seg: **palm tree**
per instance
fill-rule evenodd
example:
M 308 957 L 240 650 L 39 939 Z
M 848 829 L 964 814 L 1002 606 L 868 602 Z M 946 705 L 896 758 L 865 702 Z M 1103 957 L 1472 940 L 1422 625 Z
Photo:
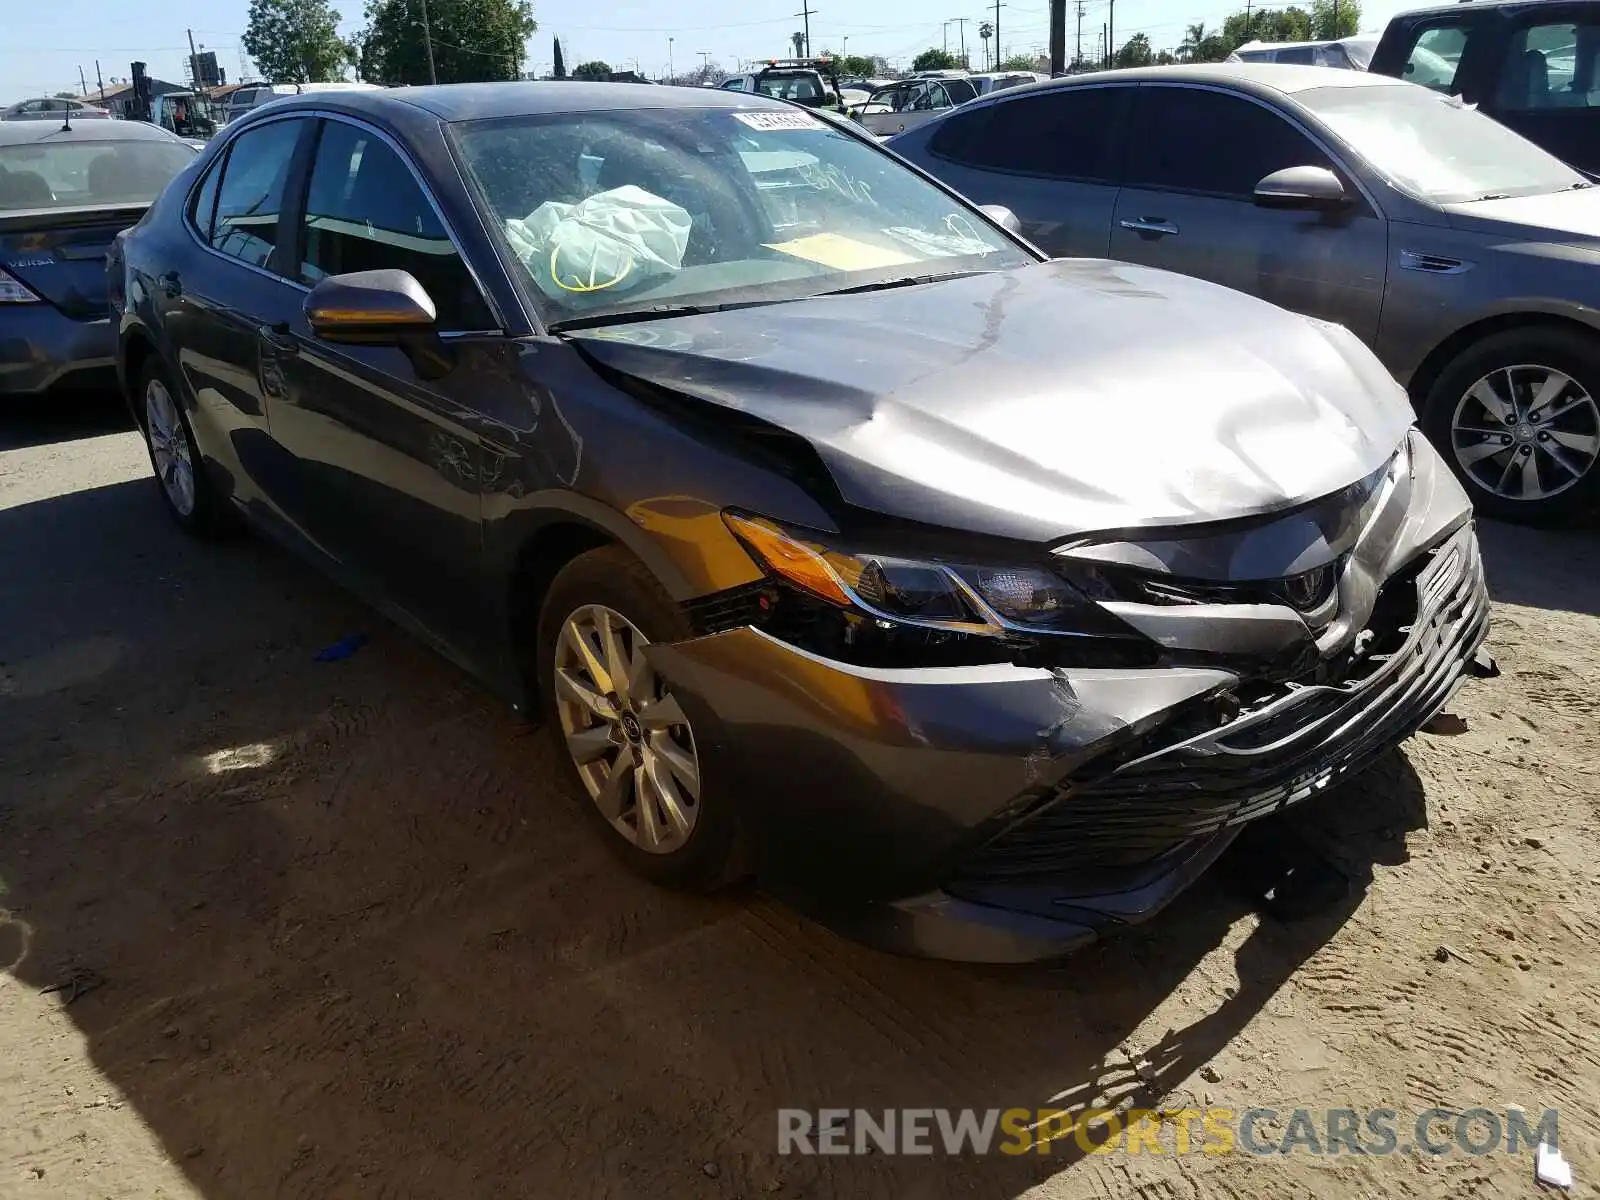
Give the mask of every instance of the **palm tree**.
M 1187 62 L 1194 61 L 1206 39 L 1206 34 L 1204 22 L 1187 26 L 1186 33 L 1183 41 L 1178 48 L 1177 55 L 1180 61 Z

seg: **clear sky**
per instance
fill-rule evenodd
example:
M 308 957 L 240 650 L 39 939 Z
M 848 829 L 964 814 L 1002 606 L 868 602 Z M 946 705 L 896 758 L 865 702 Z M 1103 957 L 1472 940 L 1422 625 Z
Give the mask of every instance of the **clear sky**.
M 107 81 L 128 76 L 130 61 L 143 59 L 153 77 L 182 82 L 189 28 L 200 48 L 215 50 L 230 80 L 239 77 L 247 0 L 0 0 L 0 103 L 78 87 L 80 67 L 91 89 L 95 86 L 95 59 Z M 680 72 L 698 62 L 702 51 L 731 72 L 739 60 L 785 54 L 788 36 L 801 28 L 800 0 L 655 0 L 534 0 L 539 30 L 529 45 L 529 70 L 544 71 L 550 63 L 552 35 L 560 35 L 568 66 L 594 57 L 653 76 L 665 73 L 669 57 Z M 813 0 L 812 48 L 906 59 L 932 45 L 959 49 L 962 28 L 953 19 L 966 17 L 967 48 L 975 67 L 981 59 L 978 22 L 995 17 L 993 5 L 979 0 Z M 1243 5 L 1219 0 L 1116 0 L 1114 39 L 1118 45 L 1135 32 L 1146 32 L 1157 49 L 1177 45 L 1189 23 L 1215 24 Z M 1002 43 L 1006 54 L 1045 48 L 1048 31 L 1048 0 L 1015 0 L 1000 7 Z M 1083 37 L 1085 55 L 1095 52 L 1111 0 L 1084 0 Z M 1367 0 L 1361 28 L 1379 30 L 1392 12 L 1414 5 L 1388 0 Z M 342 30 L 351 34 L 360 26 L 361 0 L 333 0 L 346 19 Z M 1068 55 L 1072 53 L 1076 30 L 1069 6 Z

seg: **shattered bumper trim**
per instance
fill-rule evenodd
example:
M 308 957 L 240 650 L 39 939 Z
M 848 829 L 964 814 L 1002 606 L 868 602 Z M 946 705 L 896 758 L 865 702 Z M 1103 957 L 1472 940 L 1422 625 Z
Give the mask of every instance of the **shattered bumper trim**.
M 1065 781 L 1054 801 L 1004 832 L 965 862 L 946 889 L 959 893 L 980 884 L 1039 879 L 1100 868 L 1136 866 L 1298 802 L 1357 772 L 1416 731 L 1444 706 L 1487 634 L 1489 603 L 1474 531 L 1469 524 L 1436 549 L 1416 576 L 1417 611 L 1402 646 L 1366 678 L 1338 685 L 1300 686 L 1223 726 L 1143 753 L 1107 774 Z

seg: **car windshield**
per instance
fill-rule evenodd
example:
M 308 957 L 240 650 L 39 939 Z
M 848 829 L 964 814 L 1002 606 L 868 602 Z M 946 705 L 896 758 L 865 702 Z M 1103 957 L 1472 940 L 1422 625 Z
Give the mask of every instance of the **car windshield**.
M 194 159 L 195 148 L 176 140 L 35 141 L 0 147 L 0 210 L 128 204 L 152 201 L 173 177 Z
M 494 227 L 522 266 L 534 300 L 552 324 L 609 312 L 648 315 L 673 307 L 784 300 L 926 276 L 1012 267 L 1033 258 L 970 209 L 858 138 L 802 110 L 710 108 L 610 111 L 473 121 L 451 128 Z
M 1568 190 L 1585 182 L 1584 177 L 1517 133 L 1459 101 L 1410 84 L 1387 86 L 1316 88 L 1295 94 L 1297 99 L 1372 166 L 1405 191 L 1438 203 L 1452 203 Z

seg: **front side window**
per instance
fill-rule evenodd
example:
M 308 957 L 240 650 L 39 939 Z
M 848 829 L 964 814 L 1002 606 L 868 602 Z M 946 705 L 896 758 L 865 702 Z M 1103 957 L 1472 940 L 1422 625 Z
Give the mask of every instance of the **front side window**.
M 158 139 L 53 142 L 46 140 L 0 147 L 0 210 L 148 203 L 161 193 L 167 183 L 194 160 L 194 148 L 165 137 Z
M 1469 30 L 1465 24 L 1444 24 L 1427 27 L 1418 34 L 1403 70 L 1403 77 L 1406 81 L 1453 95 L 1459 91 L 1456 81 L 1461 60 L 1465 52 Z
M 267 268 L 277 243 L 279 222 L 291 160 L 305 120 L 278 120 L 249 129 L 231 143 L 218 192 L 210 240 L 216 250 L 255 266 Z
M 1258 181 L 1280 169 L 1299 166 L 1332 166 L 1325 155 L 1298 130 L 1275 112 L 1242 97 L 1202 89 L 1140 87 L 1135 101 L 1125 182 L 1127 186 L 1216 195 L 1242 199 L 1252 198 Z
M 1506 126 L 1455 99 L 1396 84 L 1387 86 L 1311 89 L 1295 97 L 1352 150 L 1405 191 L 1439 204 L 1570 190 L 1587 184 L 1581 175 Z
M 1516 31 L 1510 39 L 1497 90 L 1497 106 L 1504 111 L 1520 111 L 1600 107 L 1600 81 L 1596 77 L 1600 56 L 1600 23 L 1583 24 L 1563 23 L 1527 26 Z
M 640 312 L 671 304 L 793 299 L 898 278 L 1022 265 L 1031 257 L 957 201 L 866 141 L 802 110 L 740 110 L 717 107 L 544 115 L 459 123 L 450 129 L 486 209 L 485 216 L 523 268 L 523 280 L 547 318 L 556 322 L 604 312 Z
M 309 286 L 330 275 L 381 269 L 406 270 L 422 285 L 436 306 L 439 327 L 444 330 L 485 330 L 495 324 L 475 284 L 437 214 L 406 164 L 376 133 L 332 119 L 323 124 L 308 188 L 304 222 L 304 251 L 298 277 Z

